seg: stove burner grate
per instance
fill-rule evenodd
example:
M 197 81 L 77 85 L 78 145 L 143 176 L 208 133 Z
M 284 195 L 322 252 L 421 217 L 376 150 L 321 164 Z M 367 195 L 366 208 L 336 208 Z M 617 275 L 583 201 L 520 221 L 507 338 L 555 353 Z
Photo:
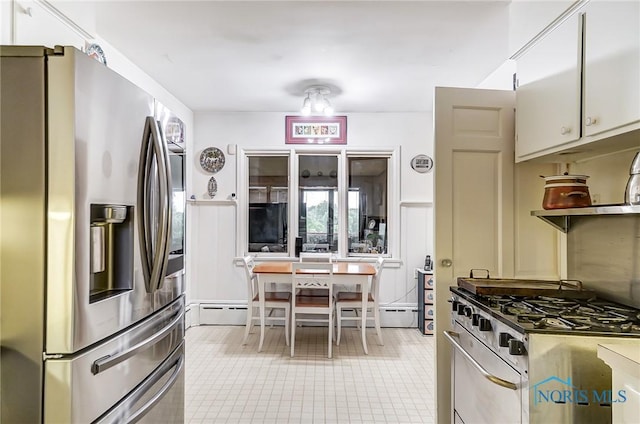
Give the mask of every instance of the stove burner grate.
M 517 317 L 517 321 L 523 323 L 534 323 L 539 321 L 545 318 L 547 318 L 547 315 L 543 314 L 535 313 L 529 313 L 525 314 L 519 314 Z
M 532 312 L 532 308 L 525 303 L 521 302 L 508 302 L 510 303 L 505 303 L 500 306 L 500 311 L 504 314 L 512 315 L 517 316 L 528 313 Z
M 540 329 L 544 329 L 548 328 L 550 329 L 573 330 L 586 330 L 590 329 L 590 325 L 582 325 L 570 322 L 561 318 L 543 318 L 533 323 L 534 328 Z
M 525 332 L 529 329 L 543 329 L 548 332 L 565 332 L 622 333 L 640 334 L 640 310 L 628 306 L 597 298 L 581 299 L 563 297 L 559 298 L 548 296 L 534 296 L 494 295 L 470 295 L 474 301 L 492 310 L 496 316 L 514 323 L 516 329 Z

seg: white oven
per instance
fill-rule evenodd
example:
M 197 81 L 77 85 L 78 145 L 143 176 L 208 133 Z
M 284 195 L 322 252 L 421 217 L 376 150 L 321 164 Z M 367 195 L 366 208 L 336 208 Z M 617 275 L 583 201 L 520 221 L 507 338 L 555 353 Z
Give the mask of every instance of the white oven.
M 625 402 L 628 396 L 625 388 L 612 385 L 611 370 L 597 355 L 598 344 L 637 345 L 640 340 L 640 310 L 599 298 L 591 292 L 581 291 L 574 293 L 565 288 L 559 292 L 564 296 L 472 293 L 460 287 L 452 287 L 452 331 L 445 331 L 444 336 L 452 346 L 452 387 L 453 423 L 529 423 L 533 424 L 562 423 L 575 424 L 594 423 L 601 424 L 613 422 L 611 409 L 613 404 Z
M 528 395 L 528 379 L 502 359 L 460 325 L 456 322 L 453 332 L 445 332 L 445 336 L 452 345 L 452 398 L 455 423 L 485 423 L 489 424 L 502 423 L 521 423 L 528 422 L 523 406 Z

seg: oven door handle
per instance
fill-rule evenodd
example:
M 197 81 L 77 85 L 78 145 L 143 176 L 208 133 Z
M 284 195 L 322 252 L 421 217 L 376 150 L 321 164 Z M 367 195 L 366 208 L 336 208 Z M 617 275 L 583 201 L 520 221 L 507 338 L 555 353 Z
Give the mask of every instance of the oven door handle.
M 486 370 L 467 352 L 463 348 L 456 339 L 459 337 L 459 334 L 451 331 L 443 331 L 443 334 L 448 341 L 461 353 L 465 356 L 484 377 L 493 383 L 506 388 L 514 390 L 518 390 L 516 384 L 500 378 L 490 373 Z

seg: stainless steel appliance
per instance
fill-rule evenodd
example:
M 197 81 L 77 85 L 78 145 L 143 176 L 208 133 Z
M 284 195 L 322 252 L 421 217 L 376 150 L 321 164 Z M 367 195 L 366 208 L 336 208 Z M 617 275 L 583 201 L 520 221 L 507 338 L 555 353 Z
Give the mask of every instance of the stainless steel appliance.
M 84 53 L 69 47 L 57 48 L 6 46 L 0 48 L 1 89 L 0 126 L 1 262 L 1 415 L 4 422 L 63 422 L 67 423 L 118 422 L 183 422 L 184 386 L 184 270 L 168 267 L 172 218 L 171 198 L 172 186 L 167 145 L 153 115 L 153 97 Z
M 626 186 L 625 193 L 625 203 L 633 205 L 640 205 L 640 151 L 635 156 L 630 167 L 630 173 L 629 179 Z
M 597 345 L 601 343 L 640 345 L 640 309 L 598 298 L 592 291 L 584 291 L 574 283 L 522 280 L 497 280 L 493 286 L 490 279 L 458 278 L 458 287 L 451 287 L 452 299 L 451 331 L 445 332 L 445 338 L 453 345 L 452 368 L 454 423 L 611 423 L 611 403 L 626 401 L 623 388 L 612 387 L 610 368 L 597 357 Z M 514 285 L 513 294 L 509 294 L 508 284 Z

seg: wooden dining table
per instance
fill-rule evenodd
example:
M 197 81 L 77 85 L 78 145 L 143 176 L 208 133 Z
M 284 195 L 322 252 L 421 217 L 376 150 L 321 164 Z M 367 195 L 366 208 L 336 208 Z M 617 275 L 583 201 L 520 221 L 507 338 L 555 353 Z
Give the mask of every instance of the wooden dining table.
M 368 294 L 370 287 L 370 279 L 376 272 L 374 266 L 368 263 L 362 262 L 335 262 L 333 265 L 333 285 L 360 286 L 363 294 L 361 307 L 362 311 L 361 315 L 362 343 L 365 354 L 368 354 L 366 339 L 366 323 Z M 258 350 L 261 351 L 264 339 L 265 327 L 265 307 L 264 303 L 265 295 L 265 285 L 269 283 L 278 283 L 291 284 L 292 263 L 287 261 L 257 262 L 253 270 L 257 277 L 259 294 L 261 335 Z M 304 273 L 304 270 L 299 270 L 298 273 Z

